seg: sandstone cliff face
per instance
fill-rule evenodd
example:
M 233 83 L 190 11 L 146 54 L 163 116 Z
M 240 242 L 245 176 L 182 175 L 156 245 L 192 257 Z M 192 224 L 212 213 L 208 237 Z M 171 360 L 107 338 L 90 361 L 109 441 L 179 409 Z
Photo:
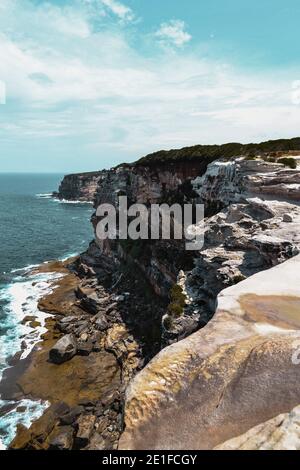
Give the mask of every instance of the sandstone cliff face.
M 282 164 L 256 159 L 237 158 L 226 162 L 222 160 L 211 163 L 204 174 L 195 175 L 196 169 L 183 173 L 179 170 L 172 172 L 164 168 L 120 169 L 109 177 L 97 190 L 96 205 L 107 201 L 115 203 L 118 195 L 126 194 L 131 202 L 203 202 L 208 210 L 204 231 L 205 243 L 202 251 L 193 253 L 193 259 L 187 262 L 187 252 L 172 240 L 168 244 L 158 241 L 143 247 L 134 262 L 142 271 L 156 292 L 164 297 L 174 282 L 180 285 L 186 297 L 185 307 L 179 318 L 167 313 L 163 319 L 162 345 L 177 341 L 198 330 L 195 334 L 163 350 L 151 362 L 130 384 L 127 393 L 125 416 L 126 428 L 119 445 L 123 449 L 159 448 L 172 449 L 209 449 L 244 432 L 254 426 L 283 412 L 288 412 L 299 403 L 299 369 L 292 362 L 294 340 L 299 340 L 299 302 L 298 279 L 293 273 L 298 269 L 300 244 L 299 169 L 286 169 Z M 126 261 L 133 256 L 120 242 L 98 246 L 106 254 Z M 277 268 L 263 272 L 291 258 L 293 259 Z M 231 306 L 227 301 L 226 292 L 230 292 Z M 218 307 L 215 313 L 218 294 Z
M 62 200 L 73 201 L 89 202 L 93 202 L 95 194 L 97 187 L 100 182 L 106 175 L 106 171 L 101 171 L 97 172 L 77 174 L 66 175 L 60 185 L 58 192 L 53 193 L 53 196 L 58 198 Z
M 282 164 L 265 161 L 259 158 L 252 160 L 239 157 L 228 161 L 218 160 L 208 165 L 205 172 L 203 163 L 187 162 L 185 165 L 181 162 L 154 167 L 148 166 L 122 166 L 107 173 L 98 186 L 95 198 L 95 208 L 106 202 L 117 206 L 118 196 L 127 195 L 129 203 L 204 203 L 206 215 L 217 214 L 206 219 L 205 244 L 201 252 L 186 252 L 184 242 L 174 240 L 140 241 L 133 243 L 129 241 L 96 241 L 101 252 L 117 262 L 121 260 L 132 263 L 147 279 L 156 293 L 167 298 L 171 287 L 177 282 L 178 273 L 182 270 L 186 273 L 189 296 L 182 316 L 175 318 L 165 317 L 164 322 L 165 331 L 163 343 L 182 338 L 204 325 L 213 315 L 216 297 L 221 290 L 249 276 L 283 261 L 298 253 L 299 243 L 299 210 L 297 205 L 299 174 L 299 169 L 288 169 Z M 98 218 L 94 217 L 93 221 L 95 228 Z
M 105 338 L 105 347 L 112 350 L 122 365 L 127 388 L 124 414 L 126 427 L 120 442 L 121 449 L 211 449 L 237 436 L 242 437 L 234 446 L 243 446 L 245 432 L 299 405 L 299 366 L 292 361 L 296 343 L 300 340 L 300 295 L 299 291 L 300 213 L 299 201 L 300 173 L 298 168 L 288 168 L 277 161 L 281 154 L 271 160 L 266 155 L 252 159 L 241 157 L 218 159 L 212 162 L 176 161 L 137 165 L 123 165 L 102 174 L 98 181 L 94 197 L 95 210 L 102 203 L 118 204 L 118 197 L 126 194 L 129 203 L 205 203 L 206 218 L 203 230 L 205 243 L 202 250 L 188 253 L 181 241 L 167 240 L 141 241 L 95 240 L 80 258 L 77 268 L 83 284 L 97 294 L 97 283 L 104 283 L 123 298 L 126 289 L 135 291 L 141 280 L 145 280 L 163 301 L 156 310 L 154 299 L 148 311 L 143 305 L 143 323 L 148 329 L 152 319 L 156 348 L 147 347 L 146 362 L 160 349 L 168 345 L 140 372 L 132 379 L 141 366 L 143 353 L 135 353 L 138 360 L 131 363 L 128 359 L 132 353 L 128 348 L 130 332 L 135 330 L 135 351 L 144 351 L 145 331 L 141 333 L 135 299 L 114 318 L 108 309 L 105 313 L 106 322 L 111 322 L 111 330 Z M 165 307 L 171 299 L 170 291 L 175 285 L 185 300 L 179 316 Z M 130 289 L 124 273 L 124 265 L 130 273 Z M 92 219 L 95 228 L 98 220 L 95 214 Z
M 101 204 L 109 203 L 117 207 L 119 196 L 127 196 L 129 205 L 135 203 L 149 204 L 167 202 L 171 203 L 176 202 L 191 202 L 196 195 L 191 188 L 191 180 L 199 174 L 203 165 L 196 162 L 185 165 L 181 163 L 153 168 L 141 166 L 121 166 L 108 172 L 106 176 L 98 185 L 95 197 L 95 209 Z M 154 243 L 146 241 L 139 241 L 133 245 L 128 241 L 121 242 L 108 240 L 103 241 L 95 239 L 100 251 L 111 258 L 131 261 L 146 277 L 156 293 L 166 297 L 170 288 L 176 281 L 177 275 L 180 269 L 187 264 L 191 265 L 191 261 L 185 251 L 184 244 L 180 242 L 158 241 Z M 92 220 L 95 228 L 98 219 L 95 215 Z

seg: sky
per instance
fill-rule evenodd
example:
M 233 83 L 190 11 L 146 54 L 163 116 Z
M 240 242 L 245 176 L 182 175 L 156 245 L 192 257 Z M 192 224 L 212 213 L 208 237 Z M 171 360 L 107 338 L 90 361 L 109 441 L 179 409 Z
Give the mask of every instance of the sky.
M 125 161 L 130 162 L 159 149 L 179 148 L 190 145 L 232 142 L 256 142 L 275 138 L 300 136 L 300 0 L 117 0 L 0 0 L 0 172 L 76 172 L 108 168 Z

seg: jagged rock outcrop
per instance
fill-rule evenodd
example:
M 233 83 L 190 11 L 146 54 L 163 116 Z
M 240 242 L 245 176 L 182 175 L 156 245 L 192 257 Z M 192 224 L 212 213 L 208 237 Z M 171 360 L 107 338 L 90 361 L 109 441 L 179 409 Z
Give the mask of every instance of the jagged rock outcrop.
M 53 192 L 53 197 L 59 198 L 61 200 L 73 201 L 88 202 L 93 202 L 97 187 L 101 180 L 105 178 L 107 172 L 104 169 L 103 171 L 91 172 L 87 173 L 75 174 L 66 175 L 63 179 L 59 187 L 58 192 Z
M 214 215 L 231 204 L 236 203 L 248 204 L 248 200 L 257 197 L 285 202 L 296 203 L 299 198 L 300 178 L 300 173 L 298 169 L 288 169 L 281 163 L 265 160 L 258 157 L 254 160 L 248 160 L 241 156 L 228 161 L 216 160 L 207 166 L 208 162 L 204 165 L 203 161 L 195 159 L 186 162 L 176 161 L 155 166 L 137 165 L 124 165 L 112 170 L 103 178 L 98 186 L 95 197 L 95 208 L 104 203 L 109 203 L 118 206 L 118 197 L 124 195 L 128 197 L 128 205 L 135 203 L 142 203 L 147 205 L 155 203 L 204 203 L 206 216 Z M 133 244 L 129 241 L 107 240 L 95 240 L 102 254 L 116 261 L 122 259 L 131 261 L 141 270 L 156 292 L 160 295 L 167 296 L 169 290 L 176 281 L 177 275 L 181 269 L 185 270 L 192 266 L 193 261 L 190 253 L 186 252 L 184 243 L 173 240 L 169 241 L 159 240 L 154 242 L 138 241 Z M 250 224 L 251 214 L 240 224 Z M 285 222 L 286 223 L 290 207 L 286 207 Z M 95 215 L 93 223 L 95 228 L 99 219 Z M 249 227 L 248 233 L 254 232 L 254 227 Z M 261 232 L 265 228 L 261 223 Z M 261 218 L 268 215 L 257 215 Z M 253 269 L 250 274 L 257 272 Z
M 288 412 L 298 405 L 300 389 L 300 370 L 298 362 L 292 361 L 300 341 L 300 255 L 280 265 L 259 273 L 236 285 L 226 289 L 219 295 L 217 312 L 207 326 L 185 339 L 164 349 L 133 379 L 126 392 L 125 423 L 126 427 L 120 441 L 120 449 L 211 449 L 231 438 L 238 436 L 255 426 L 280 414 Z
M 202 251 L 194 254 L 194 269 L 185 273 L 185 278 L 186 305 L 182 316 L 173 320 L 171 336 L 184 337 L 187 318 L 192 318 L 199 325 L 205 325 L 212 316 L 215 310 L 216 296 L 225 288 L 235 284 L 260 271 L 267 269 L 292 257 L 300 252 L 300 207 L 286 202 L 270 201 L 263 201 L 258 198 L 250 198 L 239 204 L 233 204 L 216 215 L 206 220 L 204 227 L 204 245 Z M 291 218 L 291 222 L 287 224 L 284 220 L 288 213 Z
M 247 198 L 260 196 L 266 199 L 274 199 L 284 201 L 299 201 L 300 197 L 300 174 L 299 169 L 295 168 L 287 169 L 283 164 L 258 158 L 254 160 L 248 160 L 242 157 L 228 161 L 218 160 L 209 165 L 205 174 L 196 178 L 192 182 L 193 190 L 198 194 L 199 200 L 205 204 L 208 210 L 224 207 L 231 203 L 242 202 Z

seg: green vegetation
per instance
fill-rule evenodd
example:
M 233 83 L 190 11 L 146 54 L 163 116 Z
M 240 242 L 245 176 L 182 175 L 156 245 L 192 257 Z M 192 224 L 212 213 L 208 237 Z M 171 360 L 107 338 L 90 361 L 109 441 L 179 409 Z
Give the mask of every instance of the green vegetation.
M 221 145 L 199 145 L 166 151 L 165 150 L 159 151 L 144 157 L 137 161 L 134 165 L 141 166 L 152 166 L 150 165 L 177 163 L 183 161 L 187 161 L 196 162 L 203 165 L 203 171 L 205 171 L 207 165 L 218 158 L 222 158 L 229 159 L 233 157 L 244 155 L 251 158 L 257 154 L 276 152 L 282 151 L 283 152 L 293 150 L 300 150 L 300 137 L 290 139 L 286 139 L 272 140 L 260 143 L 241 144 L 239 143 L 229 143 Z
M 295 159 L 290 157 L 282 157 L 277 160 L 277 163 L 281 163 L 288 167 L 292 169 L 296 169 L 297 167 L 297 163 Z
M 237 284 L 245 280 L 246 278 L 246 276 L 240 273 L 240 274 L 235 275 L 232 280 L 233 285 Z
M 171 288 L 170 293 L 170 300 L 171 300 L 167 310 L 168 315 L 172 318 L 177 318 L 181 316 L 183 314 L 184 308 L 186 301 L 186 296 L 183 292 L 182 288 L 178 285 L 176 284 Z

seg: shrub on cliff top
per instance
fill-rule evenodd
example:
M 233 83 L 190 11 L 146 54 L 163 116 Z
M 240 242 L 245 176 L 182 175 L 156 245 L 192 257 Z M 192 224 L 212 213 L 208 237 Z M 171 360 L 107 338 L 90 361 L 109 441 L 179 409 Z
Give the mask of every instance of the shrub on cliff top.
M 162 150 L 146 156 L 137 161 L 134 165 L 155 166 L 161 164 L 166 164 L 190 161 L 197 162 L 197 164 L 203 163 L 204 166 L 213 161 L 220 158 L 227 159 L 238 156 L 245 155 L 243 156 L 265 153 L 296 150 L 300 150 L 300 137 L 290 139 L 286 139 L 272 140 L 260 143 L 240 144 L 242 143 L 229 143 L 221 145 L 198 145 L 190 147 L 186 147 L 181 149 L 173 149 L 168 151 Z
M 176 284 L 171 288 L 170 293 L 170 299 L 171 301 L 168 307 L 168 313 L 171 317 L 176 318 L 177 318 L 181 315 L 182 315 L 186 301 L 186 296 L 183 291 L 181 287 L 177 284 Z
M 284 157 L 277 160 L 278 163 L 281 163 L 288 167 L 292 169 L 296 169 L 297 167 L 297 163 L 295 159 L 290 157 Z

